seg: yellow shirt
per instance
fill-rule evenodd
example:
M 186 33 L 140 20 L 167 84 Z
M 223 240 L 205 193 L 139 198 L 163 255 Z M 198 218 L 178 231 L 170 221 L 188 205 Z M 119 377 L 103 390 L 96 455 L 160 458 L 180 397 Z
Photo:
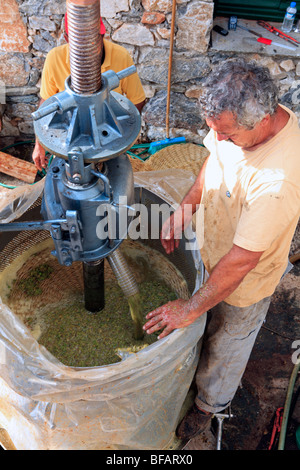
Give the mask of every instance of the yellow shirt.
M 57 93 L 65 90 L 65 80 L 70 74 L 69 43 L 52 49 L 47 55 L 44 66 L 42 76 L 40 95 L 45 100 Z M 134 64 L 131 57 L 125 48 L 109 41 L 104 40 L 105 58 L 101 68 L 101 73 L 110 70 L 118 72 Z M 134 74 L 120 81 L 120 86 L 112 91 L 125 95 L 135 105 L 145 100 L 145 94 L 140 80 L 137 73 Z
M 204 264 L 209 274 L 219 261 L 235 244 L 247 250 L 264 252 L 257 266 L 247 275 L 239 286 L 225 301 L 233 306 L 246 307 L 268 296 L 272 295 L 286 268 L 291 241 L 300 216 L 300 132 L 295 114 L 282 106 L 290 115 L 288 123 L 277 135 L 253 152 L 247 151 L 227 141 L 217 141 L 216 134 L 212 129 L 203 141 L 210 152 L 205 173 L 205 180 L 201 203 L 204 225 L 199 225 L 200 218 L 197 219 L 197 236 Z

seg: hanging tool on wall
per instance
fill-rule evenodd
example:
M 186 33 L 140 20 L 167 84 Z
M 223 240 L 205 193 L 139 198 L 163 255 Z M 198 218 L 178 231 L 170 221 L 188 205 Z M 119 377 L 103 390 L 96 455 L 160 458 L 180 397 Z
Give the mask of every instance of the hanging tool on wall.
M 272 45 L 292 50 L 296 50 L 296 47 L 294 47 L 284 44 L 279 43 L 267 38 L 262 37 L 261 34 L 260 34 L 255 31 L 249 29 L 243 26 L 237 25 L 239 28 L 243 29 L 256 36 L 257 38 L 255 41 L 254 39 L 252 40 L 266 45 Z M 246 39 L 250 40 L 253 38 L 248 38 Z
M 291 36 L 288 35 L 282 31 L 266 22 L 262 20 L 260 20 L 256 23 L 260 26 L 266 29 L 272 33 L 285 40 L 298 47 L 298 46 L 300 43 L 300 42 Z
M 166 121 L 166 134 L 168 140 L 169 138 L 169 125 L 170 103 L 170 95 L 171 87 L 172 65 L 173 54 L 174 38 L 175 27 L 176 5 L 176 0 L 173 0 L 172 9 L 171 31 L 170 42 L 169 62 L 168 73 L 168 79 L 167 100 Z
M 174 37 L 175 27 L 176 5 L 176 0 L 173 0 L 172 11 L 171 29 L 169 58 L 168 73 L 167 99 L 166 110 L 166 139 L 160 141 L 152 142 L 149 148 L 149 152 L 151 155 L 155 153 L 163 148 L 172 144 L 183 143 L 187 140 L 182 136 L 170 139 L 169 134 L 169 127 L 170 103 L 171 81 L 172 71 L 173 53 Z

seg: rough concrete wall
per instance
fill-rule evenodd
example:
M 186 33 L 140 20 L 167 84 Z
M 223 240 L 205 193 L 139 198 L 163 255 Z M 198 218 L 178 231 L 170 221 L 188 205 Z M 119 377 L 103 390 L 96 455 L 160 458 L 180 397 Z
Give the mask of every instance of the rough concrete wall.
M 37 107 L 39 99 L 39 86 L 41 73 L 47 52 L 55 46 L 63 43 L 63 18 L 66 8 L 65 0 L 0 0 L 0 86 L 5 83 L 6 101 L 6 108 L 4 116 L 4 125 L 0 137 L 19 139 L 34 135 L 31 114 Z M 172 0 L 101 0 L 101 13 L 107 29 L 107 38 L 120 44 L 127 48 L 133 57 L 146 92 L 148 101 L 143 113 L 143 125 L 142 138 L 152 140 L 165 139 L 165 122 Z M 210 0 L 177 0 L 177 8 L 173 59 L 170 122 L 170 136 L 183 135 L 192 142 L 201 143 L 207 130 L 198 110 L 197 100 L 201 91 L 201 83 L 210 70 L 212 65 L 238 53 L 217 53 L 209 50 L 209 43 L 214 3 Z M 278 79 L 283 102 L 300 114 L 299 100 L 300 94 L 300 61 L 290 58 L 256 55 L 255 58 L 269 67 L 274 77 Z

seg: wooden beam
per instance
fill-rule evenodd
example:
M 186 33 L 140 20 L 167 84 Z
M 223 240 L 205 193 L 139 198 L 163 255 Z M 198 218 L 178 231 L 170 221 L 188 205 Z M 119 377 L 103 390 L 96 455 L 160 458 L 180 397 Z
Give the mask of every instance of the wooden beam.
M 8 175 L 31 184 L 34 183 L 36 176 L 38 170 L 34 164 L 20 159 L 12 156 L 3 152 L 0 152 L 0 172 L 4 173 Z

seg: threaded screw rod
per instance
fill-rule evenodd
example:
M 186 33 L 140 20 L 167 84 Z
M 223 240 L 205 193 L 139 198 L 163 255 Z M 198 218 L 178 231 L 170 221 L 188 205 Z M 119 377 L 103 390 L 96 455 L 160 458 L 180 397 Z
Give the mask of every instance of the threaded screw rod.
M 101 67 L 102 45 L 102 37 L 100 34 L 100 0 L 72 0 L 67 2 L 68 29 L 70 56 L 71 80 L 71 87 L 75 93 L 82 94 L 92 94 L 98 92 L 101 87 Z

